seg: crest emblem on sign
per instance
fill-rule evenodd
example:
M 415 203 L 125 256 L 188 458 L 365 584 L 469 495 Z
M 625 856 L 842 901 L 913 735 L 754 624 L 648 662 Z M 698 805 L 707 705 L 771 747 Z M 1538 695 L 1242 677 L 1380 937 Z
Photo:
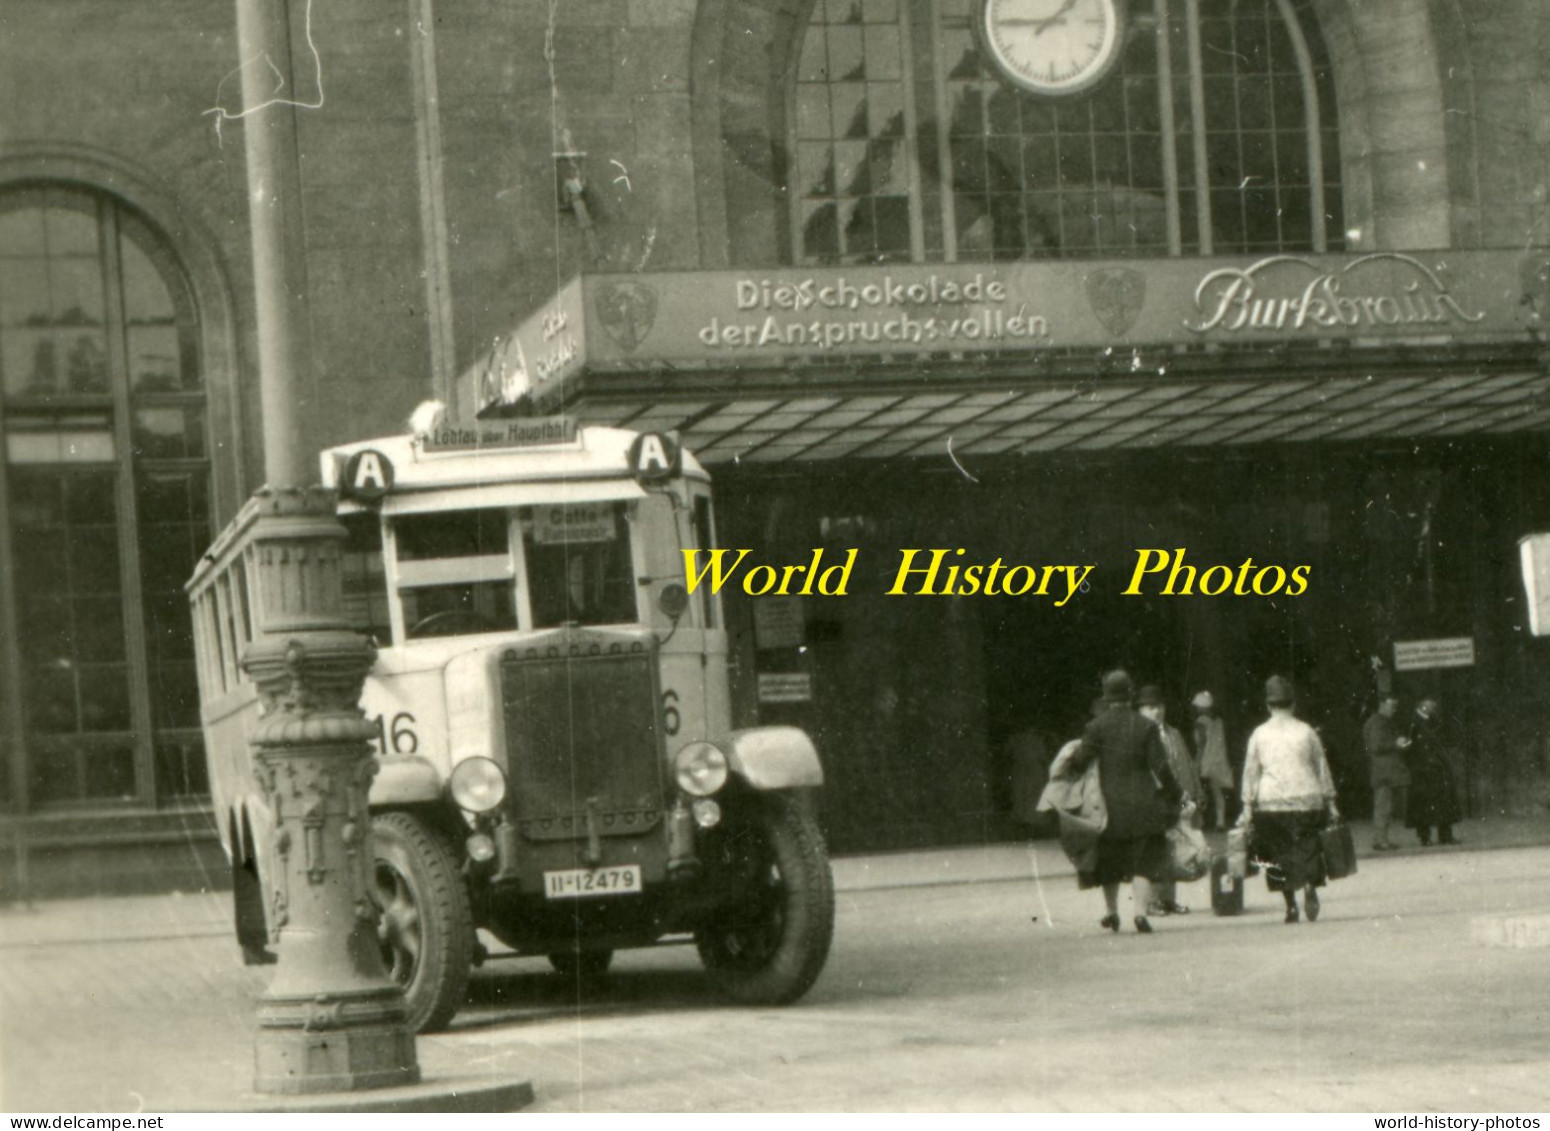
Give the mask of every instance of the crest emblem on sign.
M 1123 335 L 1133 326 L 1144 305 L 1146 284 L 1144 276 L 1138 271 L 1128 268 L 1106 268 L 1090 272 L 1085 279 L 1085 288 L 1091 309 L 1102 325 L 1112 334 Z
M 606 282 L 597 292 L 596 303 L 599 322 L 612 341 L 623 351 L 632 352 L 644 341 L 652 329 L 658 306 L 658 296 L 653 288 L 643 283 L 627 280 Z

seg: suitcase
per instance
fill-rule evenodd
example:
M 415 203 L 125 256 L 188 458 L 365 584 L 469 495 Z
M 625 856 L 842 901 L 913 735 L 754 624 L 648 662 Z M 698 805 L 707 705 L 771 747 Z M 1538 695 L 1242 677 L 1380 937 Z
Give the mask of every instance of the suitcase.
M 1242 914 L 1244 907 L 1244 878 L 1233 875 L 1226 856 L 1216 856 L 1213 861 L 1210 873 L 1211 899 L 1212 911 L 1216 916 L 1232 916 Z
M 1327 879 L 1334 880 L 1347 877 L 1358 871 L 1353 837 L 1349 827 L 1342 822 L 1330 825 L 1319 831 L 1319 842 Z

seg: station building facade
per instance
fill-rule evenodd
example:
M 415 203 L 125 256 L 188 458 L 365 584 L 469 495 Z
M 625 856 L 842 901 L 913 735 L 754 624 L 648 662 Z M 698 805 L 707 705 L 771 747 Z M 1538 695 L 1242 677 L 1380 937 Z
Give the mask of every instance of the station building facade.
M 717 476 L 722 544 L 773 566 L 852 563 L 844 595 L 727 592 L 741 719 L 800 723 L 815 735 L 829 775 L 823 817 L 842 852 L 1017 836 L 1045 756 L 1079 727 L 1103 669 L 1120 663 L 1167 691 L 1177 721 L 1195 691 L 1212 689 L 1240 748 L 1269 673 L 1292 675 L 1329 745 L 1349 811 L 1366 805 L 1359 725 L 1379 685 L 1442 698 L 1472 812 L 1542 812 L 1550 797 L 1545 645 L 1528 634 L 1516 542 L 1550 523 L 1543 319 L 1550 308 L 1550 16 L 1531 0 L 1129 0 L 1114 6 L 1119 33 L 1093 84 L 1055 96 L 1029 89 L 989 51 L 981 0 L 529 0 L 477 9 L 429 0 L 288 2 L 290 59 L 243 58 L 236 5 L 14 0 L 0 34 L 0 640 L 0 811 L 15 844 L 77 857 L 105 891 L 142 881 L 131 847 L 175 846 L 188 881 L 209 880 L 203 774 L 184 581 L 205 544 L 262 479 L 250 208 L 275 205 L 249 178 L 241 136 L 254 113 L 294 113 L 302 181 L 293 208 L 305 257 L 313 359 L 297 415 L 311 448 L 397 430 L 426 397 L 464 414 L 522 407 L 680 434 Z M 1091 566 L 1074 596 L 1054 570 L 1045 593 L 942 593 L 947 569 Z M 240 104 L 243 66 L 277 75 L 271 104 Z

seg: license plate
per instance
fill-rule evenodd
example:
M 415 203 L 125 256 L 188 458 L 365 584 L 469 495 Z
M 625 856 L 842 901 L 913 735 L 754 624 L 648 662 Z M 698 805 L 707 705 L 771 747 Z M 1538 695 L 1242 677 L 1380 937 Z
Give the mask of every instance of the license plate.
M 642 890 L 641 866 L 632 864 L 594 869 L 575 869 L 544 872 L 545 896 L 549 899 L 583 898 L 628 894 L 639 894 Z

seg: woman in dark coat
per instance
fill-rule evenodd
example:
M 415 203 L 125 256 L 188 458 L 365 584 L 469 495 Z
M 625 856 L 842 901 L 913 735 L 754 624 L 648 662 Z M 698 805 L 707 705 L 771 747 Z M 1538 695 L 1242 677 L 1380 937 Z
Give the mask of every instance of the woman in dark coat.
M 1115 933 L 1119 930 L 1118 893 L 1120 884 L 1133 881 L 1136 931 L 1149 934 L 1152 928 L 1144 913 L 1152 899 L 1151 881 L 1167 878 L 1169 867 L 1165 833 L 1178 814 L 1182 797 L 1156 725 L 1139 714 L 1132 705 L 1133 685 L 1127 673 L 1118 670 L 1105 676 L 1102 687 L 1107 708 L 1085 730 L 1079 757 L 1082 763 L 1097 760 L 1100 786 L 1107 812 L 1107 824 L 1099 839 L 1094 868 L 1077 876 L 1082 888 L 1102 886 L 1107 913 L 1099 924 Z
M 1428 846 L 1432 843 L 1432 826 L 1436 827 L 1440 845 L 1458 844 L 1451 827 L 1461 816 L 1452 769 L 1442 748 L 1440 732 L 1440 710 L 1436 699 L 1426 698 L 1418 704 L 1408 741 L 1402 743 L 1405 762 L 1412 778 L 1407 805 L 1407 825 L 1416 831 L 1421 845 Z

